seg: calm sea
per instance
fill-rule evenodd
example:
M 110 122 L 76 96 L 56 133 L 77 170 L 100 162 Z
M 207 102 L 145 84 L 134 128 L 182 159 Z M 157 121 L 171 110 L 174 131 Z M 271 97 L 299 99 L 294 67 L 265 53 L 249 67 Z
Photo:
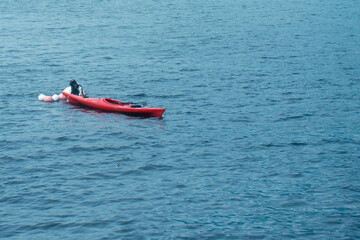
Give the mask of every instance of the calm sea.
M 291 0 L 158 1 L 116 0 L 45 1 L 25 0 L 3 0 L 0 4 L 0 239 L 360 239 L 360 0 L 321 0 L 313 1 Z M 46 103 L 36 100 L 40 93 L 48 95 L 59 94 L 75 78 L 91 97 L 109 97 L 125 101 L 146 102 L 148 106 L 168 108 L 163 118 L 138 118 L 80 108 L 64 102 Z

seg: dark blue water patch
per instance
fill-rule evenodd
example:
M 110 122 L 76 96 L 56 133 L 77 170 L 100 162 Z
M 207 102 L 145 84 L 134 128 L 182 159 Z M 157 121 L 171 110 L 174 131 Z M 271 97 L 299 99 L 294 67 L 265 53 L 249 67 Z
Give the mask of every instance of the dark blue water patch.
M 138 94 L 129 95 L 129 97 L 144 97 L 144 98 L 148 96 L 144 93 L 136 93 Z
M 276 121 L 281 121 L 279 122 L 284 121 L 299 120 L 305 118 L 310 117 L 313 115 L 311 114 L 307 114 L 305 113 L 301 115 L 290 116 L 281 118 L 278 120 Z

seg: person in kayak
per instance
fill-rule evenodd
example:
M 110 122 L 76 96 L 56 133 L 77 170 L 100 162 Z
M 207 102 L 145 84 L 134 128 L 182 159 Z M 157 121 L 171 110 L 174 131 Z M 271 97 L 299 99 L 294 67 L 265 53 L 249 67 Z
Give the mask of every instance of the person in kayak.
M 69 84 L 70 86 L 66 88 L 63 90 L 64 92 L 80 96 L 85 97 L 87 97 L 86 94 L 81 85 L 78 84 L 75 80 L 71 80 Z

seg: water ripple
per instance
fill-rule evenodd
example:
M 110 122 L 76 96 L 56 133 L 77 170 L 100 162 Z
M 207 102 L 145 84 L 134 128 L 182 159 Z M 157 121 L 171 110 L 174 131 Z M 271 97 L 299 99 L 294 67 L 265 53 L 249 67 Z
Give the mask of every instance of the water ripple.
M 359 54 L 358 1 L 283 1 L 281 5 L 274 1 L 192 1 L 142 1 L 71 1 L 0 1 L 0 90 L 0 238 L 9 239 L 278 239 L 356 239 L 359 234 L 359 164 L 360 142 Z M 47 103 L 36 100 L 40 93 L 48 95 L 58 94 L 67 86 L 70 79 L 77 79 L 90 97 L 109 97 L 168 109 L 162 119 L 137 118 L 70 105 L 66 101 Z

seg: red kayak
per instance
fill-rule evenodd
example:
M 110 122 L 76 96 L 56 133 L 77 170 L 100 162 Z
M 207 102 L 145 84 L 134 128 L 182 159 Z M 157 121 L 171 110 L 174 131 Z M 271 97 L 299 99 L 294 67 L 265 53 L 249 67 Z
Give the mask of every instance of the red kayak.
M 117 112 L 130 115 L 150 117 L 162 117 L 162 115 L 166 109 L 164 108 L 155 108 L 143 107 L 137 104 L 120 101 L 108 98 L 86 98 L 64 92 L 62 92 L 66 97 L 70 103 L 78 105 L 85 105 L 85 106 L 104 111 L 113 112 Z

